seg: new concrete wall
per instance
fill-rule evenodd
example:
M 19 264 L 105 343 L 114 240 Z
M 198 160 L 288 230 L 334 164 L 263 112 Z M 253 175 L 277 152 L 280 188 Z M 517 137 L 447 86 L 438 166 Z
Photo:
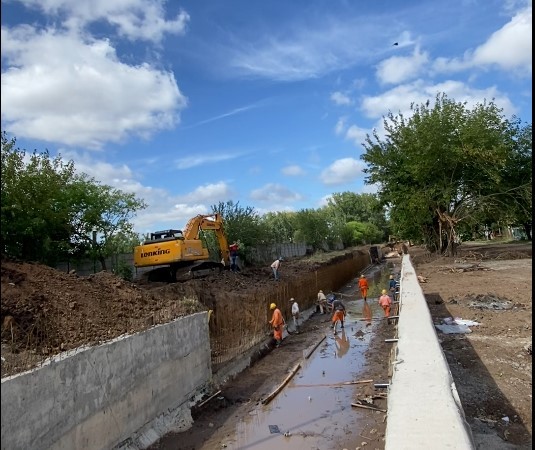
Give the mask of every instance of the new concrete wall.
M 160 325 L 143 332 L 115 340 L 96 347 L 78 350 L 73 354 L 65 354 L 35 370 L 1 380 L 1 449 L 76 449 L 145 448 L 167 432 L 188 429 L 192 422 L 190 407 L 204 392 L 211 380 L 211 367 L 207 313 L 203 312 L 178 319 L 165 325 Z
M 400 284 L 400 308 L 393 375 L 388 391 L 388 409 L 385 442 L 385 450 L 440 450 L 445 449 L 466 450 L 474 448 L 470 429 L 465 420 L 459 397 L 446 360 L 438 341 L 437 336 L 426 301 L 409 256 L 403 254 Z

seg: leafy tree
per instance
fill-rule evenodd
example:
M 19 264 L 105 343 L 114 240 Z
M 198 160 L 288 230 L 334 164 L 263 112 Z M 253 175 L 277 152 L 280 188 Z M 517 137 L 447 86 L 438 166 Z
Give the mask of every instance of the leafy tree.
M 7 134 L 3 131 L 1 151 L 2 177 L 1 206 L 1 237 L 2 251 L 11 257 L 38 261 L 54 266 L 57 261 L 69 255 L 92 252 L 103 262 L 108 253 L 108 241 L 118 233 L 132 233 L 132 226 L 129 221 L 136 211 L 145 207 L 144 202 L 132 195 L 99 183 L 85 174 L 76 174 L 73 161 L 66 162 L 59 156 L 53 158 L 46 152 L 29 154 L 17 148 L 15 139 L 8 140 Z M 99 237 L 93 240 L 93 233 Z
M 70 181 L 76 178 L 72 162 L 64 163 L 59 157 L 51 158 L 47 152 L 40 154 L 36 152 L 28 156 L 25 152 L 15 147 L 15 139 L 8 140 L 5 131 L 2 135 L 1 158 L 2 171 L 1 186 L 1 231 L 2 251 L 10 256 L 27 260 L 41 261 L 52 264 L 57 260 L 59 255 L 68 249 L 70 233 L 68 211 L 65 207 L 64 202 Z
M 368 222 L 361 222 L 351 221 L 346 224 L 346 229 L 349 230 L 351 238 L 350 239 L 350 246 L 371 244 L 376 243 L 382 240 L 383 236 L 383 232 L 373 224 Z
M 266 241 L 266 233 L 261 221 L 261 219 L 254 207 L 248 206 L 243 207 L 238 202 L 234 203 L 231 199 L 226 202 L 220 202 L 216 205 L 212 205 L 212 212 L 220 214 L 223 217 L 225 233 L 230 244 L 235 241 L 240 241 L 239 257 L 243 260 L 247 260 L 249 249 L 258 244 Z M 215 236 L 207 236 L 206 237 L 209 241 L 209 248 L 213 248 L 215 241 Z
M 302 209 L 296 213 L 296 225 L 297 229 L 295 233 L 294 240 L 297 242 L 305 242 L 313 247 L 314 250 L 323 249 L 331 231 L 326 220 L 326 216 L 317 210 L 311 209 Z
M 346 222 L 356 221 L 363 222 L 368 222 L 374 224 L 378 229 L 383 230 L 383 235 L 382 239 L 386 239 L 389 233 L 389 229 L 384 207 L 376 194 L 366 193 L 359 194 L 352 192 L 346 191 L 341 193 L 333 193 L 328 201 L 328 205 L 337 210 L 342 214 Z
M 273 243 L 290 242 L 294 242 L 295 233 L 297 229 L 296 214 L 295 212 L 269 212 L 260 217 L 266 232 L 266 237 L 267 241 Z
M 136 198 L 134 194 L 121 191 L 110 186 L 100 184 L 93 179 L 89 179 L 84 175 L 81 182 L 73 184 L 75 201 L 71 205 L 71 218 L 72 232 L 71 241 L 78 245 L 90 247 L 92 253 L 100 262 L 103 270 L 106 270 L 106 258 L 116 252 L 118 243 L 126 238 L 133 241 L 137 236 L 133 230 L 133 226 L 130 221 L 137 211 L 146 207 L 144 201 Z
M 389 207 L 395 233 L 399 228 L 407 239 L 423 240 L 431 247 L 437 249 L 447 248 L 450 254 L 455 253 L 456 230 L 460 223 L 471 223 L 483 213 L 494 211 L 499 207 L 510 212 L 514 198 L 510 193 L 525 191 L 532 180 L 518 180 L 504 190 L 504 176 L 520 130 L 514 128 L 502 115 L 500 110 L 493 102 L 476 105 L 471 111 L 464 103 L 457 103 L 443 95 L 437 95 L 435 105 L 411 105 L 412 116 L 407 119 L 401 114 L 395 116 L 390 112 L 384 120 L 386 137 L 381 139 L 375 131 L 373 137 L 367 136 L 365 145 L 366 153 L 361 157 L 369 166 L 364 170 L 368 175 L 366 182 L 380 184 L 381 189 L 379 193 L 382 203 Z

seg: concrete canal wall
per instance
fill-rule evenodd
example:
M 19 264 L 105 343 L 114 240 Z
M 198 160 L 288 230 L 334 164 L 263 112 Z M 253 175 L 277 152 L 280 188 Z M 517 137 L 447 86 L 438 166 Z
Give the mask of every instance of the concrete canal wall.
M 143 332 L 97 346 L 78 350 L 72 354 L 63 354 L 37 369 L 3 379 L 1 387 L 1 448 L 6 450 L 23 449 L 132 449 L 145 448 L 168 432 L 189 428 L 192 422 L 190 407 L 203 393 L 212 376 L 207 313 L 202 312 L 160 325 Z
M 472 450 L 474 446 L 470 429 L 464 418 L 464 414 L 448 364 L 440 346 L 427 304 L 409 255 L 403 255 L 400 282 L 400 309 L 397 327 L 397 341 L 394 353 L 393 373 L 388 391 L 388 406 L 385 450 L 440 450 L 444 449 Z

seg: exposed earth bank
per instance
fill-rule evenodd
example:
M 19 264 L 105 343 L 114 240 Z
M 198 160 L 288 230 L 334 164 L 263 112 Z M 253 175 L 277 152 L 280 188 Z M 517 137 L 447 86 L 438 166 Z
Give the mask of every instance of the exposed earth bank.
M 532 419 L 532 366 L 531 351 L 532 329 L 532 242 L 502 244 L 490 241 L 476 244 L 463 243 L 456 258 L 431 256 L 419 247 L 410 247 L 411 258 L 419 276 L 434 323 L 439 324 L 446 318 L 460 318 L 478 322 L 468 334 L 438 334 L 478 448 L 493 449 L 531 449 Z M 2 377 L 35 367 L 40 361 L 64 350 L 105 341 L 126 333 L 132 333 L 180 316 L 207 309 L 206 305 L 193 299 L 203 289 L 219 295 L 232 288 L 245 292 L 249 289 L 271 289 L 269 268 L 243 270 L 238 282 L 226 272 L 213 279 L 166 285 L 140 285 L 124 281 L 105 271 L 86 277 L 63 273 L 44 266 L 1 259 Z M 208 402 L 207 406 L 194 412 L 196 420 L 184 447 L 167 447 L 197 449 L 219 429 L 232 430 L 240 419 L 237 413 L 240 405 L 260 400 L 282 380 L 304 348 L 313 344 L 323 332 L 321 317 L 313 315 L 303 334 L 291 337 L 293 344 L 266 355 L 255 365 L 223 387 L 223 402 Z M 366 374 L 375 379 L 385 378 L 384 337 L 391 337 L 391 330 L 379 327 L 367 353 Z M 286 261 L 285 277 L 298 277 L 305 271 L 313 270 L 315 264 L 329 264 L 329 257 L 320 262 L 303 259 Z M 384 427 L 377 418 L 376 441 L 370 442 L 370 448 L 384 448 Z M 276 361 L 278 371 L 271 370 Z

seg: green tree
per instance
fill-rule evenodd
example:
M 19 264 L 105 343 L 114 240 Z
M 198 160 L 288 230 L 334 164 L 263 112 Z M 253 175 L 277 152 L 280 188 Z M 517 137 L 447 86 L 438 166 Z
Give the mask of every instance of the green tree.
M 269 212 L 260 217 L 266 233 L 266 240 L 271 243 L 294 242 L 295 233 L 297 229 L 296 214 L 295 212 Z
M 117 251 L 117 243 L 126 236 L 133 240 L 136 235 L 133 230 L 132 220 L 136 212 L 146 207 L 146 203 L 131 193 L 126 193 L 107 185 L 102 185 L 93 179 L 83 175 L 82 180 L 72 185 L 73 200 L 70 204 L 71 208 L 71 216 L 72 232 L 71 241 L 78 245 L 90 248 L 92 255 L 98 259 L 103 270 L 107 270 L 106 259 Z
M 211 206 L 213 213 L 218 213 L 222 216 L 224 224 L 224 228 L 229 244 L 236 241 L 240 243 L 239 255 L 242 260 L 247 261 L 250 249 L 259 243 L 266 243 L 266 233 L 261 221 L 260 215 L 257 212 L 254 207 L 248 206 L 241 206 L 238 202 L 234 203 L 231 199 L 226 202 L 220 202 L 216 205 Z M 207 236 L 209 248 L 215 247 L 215 236 Z
M 2 176 L 1 211 L 1 235 L 2 251 L 9 256 L 27 260 L 33 260 L 52 265 L 69 255 L 91 252 L 102 262 L 104 268 L 104 258 L 109 254 L 108 241 L 118 233 L 128 234 L 132 232 L 130 220 L 138 210 L 145 207 L 145 203 L 133 195 L 99 183 L 85 174 L 76 174 L 73 161 L 65 162 L 59 155 L 53 159 L 48 152 L 34 153 L 28 156 L 25 151 L 17 148 L 15 139 L 8 140 L 7 134 L 3 131 L 1 151 Z
M 381 241 L 383 237 L 383 232 L 373 224 L 368 222 L 364 222 L 350 221 L 345 225 L 346 229 L 350 231 L 350 246 L 371 244 L 376 243 Z
M 359 194 L 352 192 L 347 191 L 339 193 L 333 193 L 328 200 L 328 205 L 342 214 L 346 222 L 356 221 L 361 222 L 368 222 L 373 224 L 379 229 L 384 233 L 382 239 L 386 239 L 389 233 L 388 223 L 384 206 L 381 203 L 379 198 L 376 194 L 366 193 Z
M 512 192 L 526 189 L 531 180 L 518 180 L 504 192 L 504 175 L 518 132 L 502 115 L 502 111 L 493 102 L 478 104 L 471 110 L 463 103 L 457 103 L 442 94 L 437 96 L 435 104 L 431 109 L 427 104 L 411 106 L 412 114 L 410 118 L 390 113 L 384 118 L 385 138 L 380 138 L 377 133 L 367 137 L 365 144 L 366 153 L 361 158 L 369 165 L 365 170 L 367 183 L 378 183 L 381 187 L 379 193 L 382 203 L 388 207 L 395 232 L 399 229 L 405 238 L 424 241 L 431 247 L 437 249 L 447 248 L 450 255 L 455 253 L 456 230 L 460 223 L 472 222 L 485 211 L 496 210 L 499 204 L 503 209 L 511 210 Z
M 59 157 L 51 158 L 47 152 L 40 153 L 34 152 L 30 155 L 16 147 L 15 139 L 8 140 L 7 135 L 3 131 L 1 150 L 1 232 L 2 252 L 12 257 L 54 264 L 60 255 L 69 249 L 69 239 L 71 231 L 69 225 L 69 213 L 65 205 L 66 190 L 72 180 L 77 178 L 72 162 L 64 163 Z
M 312 209 L 302 209 L 296 213 L 296 225 L 297 229 L 294 238 L 295 242 L 305 242 L 313 247 L 314 250 L 324 249 L 326 243 L 331 233 L 331 230 L 326 219 L 326 215 L 318 210 Z

